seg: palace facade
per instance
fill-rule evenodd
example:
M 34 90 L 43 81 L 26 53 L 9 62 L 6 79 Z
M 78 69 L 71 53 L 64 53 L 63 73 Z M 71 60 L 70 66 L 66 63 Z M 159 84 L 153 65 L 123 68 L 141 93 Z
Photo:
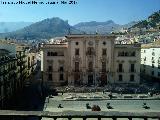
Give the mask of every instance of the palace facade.
M 109 35 L 101 35 L 98 34 L 94 35 L 70 35 L 66 36 L 65 42 L 58 44 L 52 44 L 54 43 L 46 44 L 41 44 L 41 70 L 43 74 L 43 82 L 51 86 L 71 85 L 78 86 L 85 86 L 83 85 L 92 86 L 103 86 L 107 84 L 117 84 L 115 83 L 122 84 L 139 84 L 140 80 L 140 58 L 141 58 L 140 54 L 141 46 L 138 44 L 115 44 L 115 36 Z

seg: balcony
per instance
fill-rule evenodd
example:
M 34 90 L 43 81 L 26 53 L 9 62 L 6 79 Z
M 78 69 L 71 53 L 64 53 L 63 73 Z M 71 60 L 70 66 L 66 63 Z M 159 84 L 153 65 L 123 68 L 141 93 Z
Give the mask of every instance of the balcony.
M 86 55 L 92 56 L 93 55 L 95 55 L 95 51 L 88 51 L 87 50 Z
M 72 70 L 73 73 L 79 73 L 83 71 L 81 70 L 77 70 L 79 69 L 75 70 Z
M 129 69 L 129 72 L 134 73 L 137 71 L 134 69 Z
M 122 73 L 124 72 L 124 69 L 117 69 L 117 72 Z
M 43 118 L 49 118 L 55 120 L 57 120 L 59 118 L 68 118 L 66 119 L 70 120 L 78 118 L 81 118 L 83 120 L 87 120 L 89 118 L 97 118 L 97 120 L 100 120 L 106 118 L 111 118 L 112 120 L 116 120 L 120 118 L 127 118 L 128 120 L 132 120 L 134 118 L 140 118 L 146 120 L 148 120 L 148 118 L 152 118 L 160 120 L 160 112 L 127 112 L 109 111 L 93 111 L 95 112 L 89 111 L 69 111 L 57 112 L 39 111 L 22 111 L 4 110 L 0 110 L 0 119 L 5 119 L 10 118 L 14 119 L 19 118 L 23 118 L 21 119 L 32 117 L 36 117 L 43 120 Z
M 109 71 L 105 69 L 100 69 L 100 73 L 108 73 Z
M 87 69 L 87 72 L 94 72 L 94 70 L 92 69 Z

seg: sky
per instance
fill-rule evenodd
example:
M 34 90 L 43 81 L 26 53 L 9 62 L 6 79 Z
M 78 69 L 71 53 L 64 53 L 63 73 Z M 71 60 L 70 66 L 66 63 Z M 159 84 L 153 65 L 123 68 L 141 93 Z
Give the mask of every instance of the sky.
M 125 24 L 132 21 L 136 21 L 145 19 L 154 12 L 160 10 L 160 0 L 75 0 L 76 4 L 68 4 L 70 0 L 36 0 L 34 1 L 41 2 L 58 2 L 58 4 L 45 4 L 31 5 L 5 4 L 1 4 L 4 2 L 16 2 L 20 0 L 0 0 L 0 22 L 15 22 L 19 21 L 32 22 L 37 22 L 47 18 L 58 17 L 64 20 L 68 20 L 69 24 L 73 25 L 78 23 L 81 22 L 85 22 L 94 21 L 103 22 L 108 20 L 112 20 L 116 23 L 121 24 Z M 61 4 L 61 1 L 65 1 L 68 3 L 66 4 Z M 28 2 L 33 0 L 23 0 L 24 2 Z

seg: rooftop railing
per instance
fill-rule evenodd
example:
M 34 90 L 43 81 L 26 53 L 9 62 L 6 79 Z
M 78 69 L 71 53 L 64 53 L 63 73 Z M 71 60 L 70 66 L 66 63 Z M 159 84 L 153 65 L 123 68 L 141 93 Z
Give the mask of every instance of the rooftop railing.
M 59 118 L 67 118 L 68 120 L 77 119 L 75 118 L 80 118 L 84 120 L 87 120 L 89 118 L 96 118 L 97 120 L 101 120 L 103 118 L 111 118 L 112 120 L 116 120 L 120 118 L 128 118 L 126 119 L 131 120 L 135 118 L 139 118 L 141 119 L 148 120 L 150 118 L 160 120 L 160 112 L 127 112 L 109 111 L 76 111 L 69 111 L 57 112 L 39 111 L 20 111 L 4 110 L 0 110 L 0 119 L 5 118 L 11 118 L 11 120 L 16 120 L 16 118 L 24 118 L 35 117 L 39 118 L 39 120 L 44 118 L 46 119 L 44 120 L 48 120 L 46 118 L 52 118 L 53 120 L 57 120 Z

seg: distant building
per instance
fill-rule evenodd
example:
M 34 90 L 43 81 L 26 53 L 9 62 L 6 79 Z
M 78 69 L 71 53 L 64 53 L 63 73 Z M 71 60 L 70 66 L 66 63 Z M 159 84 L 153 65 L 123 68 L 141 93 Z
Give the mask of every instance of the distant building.
M 38 54 L 37 51 L 36 51 L 33 49 L 29 50 L 28 49 L 27 58 L 27 77 L 31 77 L 30 76 L 35 70 L 37 66 L 37 58 Z
M 65 85 L 72 85 L 79 86 L 83 85 L 94 86 L 103 86 L 107 84 L 117 84 L 115 83 L 122 84 L 139 84 L 140 80 L 140 48 L 141 48 L 139 44 L 132 44 L 128 45 L 116 44 L 114 43 L 115 39 L 115 36 L 105 35 L 101 35 L 95 34 L 97 35 L 71 35 L 65 36 L 68 42 L 61 44 L 41 44 L 41 56 L 42 54 L 41 62 L 41 66 L 42 66 L 41 70 L 43 73 L 43 79 L 44 83 L 51 85 Z
M 142 77 L 146 80 L 148 79 L 149 80 L 158 80 L 159 82 L 160 78 L 160 46 L 144 46 L 141 50 L 141 73 Z

